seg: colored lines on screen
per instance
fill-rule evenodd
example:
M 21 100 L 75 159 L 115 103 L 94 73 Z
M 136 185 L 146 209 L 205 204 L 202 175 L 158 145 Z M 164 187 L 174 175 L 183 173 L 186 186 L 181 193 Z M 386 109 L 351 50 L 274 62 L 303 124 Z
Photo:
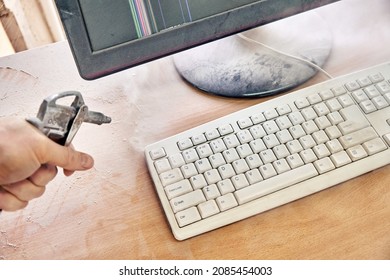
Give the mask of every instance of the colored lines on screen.
M 188 0 L 129 0 L 129 3 L 135 25 L 138 38 L 144 37 L 165 29 L 188 22 L 192 22 L 192 18 Z

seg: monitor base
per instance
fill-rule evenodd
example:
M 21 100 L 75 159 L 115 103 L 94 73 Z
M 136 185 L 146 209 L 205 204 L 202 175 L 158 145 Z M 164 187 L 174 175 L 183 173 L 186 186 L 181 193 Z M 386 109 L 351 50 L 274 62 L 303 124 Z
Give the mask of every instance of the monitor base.
M 319 71 L 306 63 L 296 59 L 288 57 L 255 43 L 246 41 L 237 34 L 229 37 L 182 52 L 173 56 L 176 69 L 185 80 L 194 86 L 209 93 L 229 97 L 261 97 L 276 94 L 298 86 L 314 76 Z M 329 28 L 320 16 L 314 10 L 244 32 L 243 35 L 251 39 L 289 54 L 303 58 L 321 66 L 325 63 L 330 53 L 332 45 L 332 38 Z

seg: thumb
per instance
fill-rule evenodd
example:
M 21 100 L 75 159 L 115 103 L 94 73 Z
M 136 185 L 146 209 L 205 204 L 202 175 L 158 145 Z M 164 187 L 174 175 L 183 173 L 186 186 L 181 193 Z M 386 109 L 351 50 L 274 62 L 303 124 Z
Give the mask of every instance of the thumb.
M 89 155 L 85 153 L 79 152 L 75 150 L 71 147 L 65 147 L 58 144 L 52 141 L 47 141 L 46 151 L 43 155 L 42 164 L 46 163 L 58 166 L 69 171 L 86 170 L 92 168 L 94 164 L 93 158 Z

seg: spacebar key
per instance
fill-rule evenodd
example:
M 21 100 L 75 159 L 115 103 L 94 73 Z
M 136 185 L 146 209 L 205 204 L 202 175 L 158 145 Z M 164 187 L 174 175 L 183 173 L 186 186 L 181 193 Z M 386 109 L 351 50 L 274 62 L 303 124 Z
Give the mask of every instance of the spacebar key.
M 237 200 L 239 204 L 243 204 L 261 197 L 277 191 L 318 175 L 316 168 L 310 163 L 286 172 L 268 179 L 236 191 L 235 194 Z

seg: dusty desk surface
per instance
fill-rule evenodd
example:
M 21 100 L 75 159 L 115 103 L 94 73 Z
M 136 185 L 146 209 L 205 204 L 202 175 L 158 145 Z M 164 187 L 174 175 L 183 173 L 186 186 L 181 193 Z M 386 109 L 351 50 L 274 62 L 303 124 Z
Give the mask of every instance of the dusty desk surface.
M 15 115 L 22 118 L 35 115 L 43 98 L 51 94 L 67 90 L 79 90 L 91 110 L 100 111 L 112 117 L 112 124 L 101 126 L 83 124 L 74 141 L 76 149 L 93 154 L 96 166 L 88 172 L 79 172 L 68 178 L 60 174 L 47 188 L 46 193 L 23 210 L 13 213 L 3 212 L 0 217 L 0 259 L 390 259 L 390 165 L 384 167 L 319 193 L 231 225 L 182 242 L 175 240 L 166 221 L 147 169 L 143 153 L 146 145 L 192 127 L 268 99 L 231 99 L 212 96 L 194 89 L 182 81 L 176 72 L 169 57 L 94 81 L 84 81 L 78 75 L 67 42 L 62 42 L 0 59 L 0 116 Z M 385 0 L 369 1 L 342 1 L 317 11 L 328 22 L 334 36 L 333 51 L 325 69 L 336 77 L 390 60 L 390 2 Z M 324 75 L 318 75 L 304 86 L 325 80 Z

